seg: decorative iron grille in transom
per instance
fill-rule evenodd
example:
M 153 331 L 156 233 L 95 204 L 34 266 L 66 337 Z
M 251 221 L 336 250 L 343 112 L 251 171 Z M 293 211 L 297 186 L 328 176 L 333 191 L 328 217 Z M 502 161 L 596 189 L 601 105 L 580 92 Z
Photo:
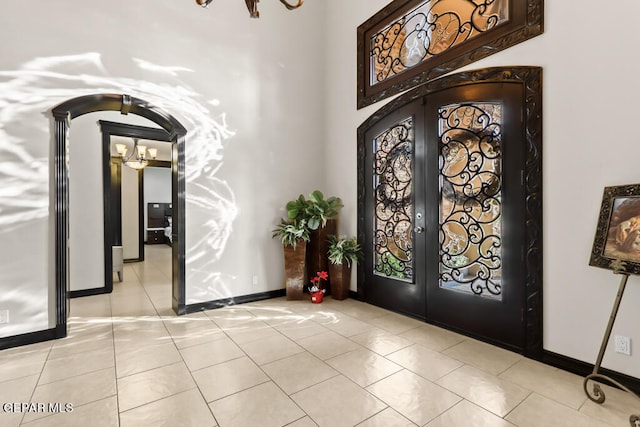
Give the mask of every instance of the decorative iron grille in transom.
M 372 86 L 395 76 L 425 61 L 434 56 L 475 37 L 507 21 L 509 17 L 509 0 L 427 0 L 404 14 L 371 37 L 370 77 Z
M 444 106 L 439 109 L 440 165 L 440 211 L 439 215 L 440 263 L 440 287 L 500 299 L 502 291 L 501 266 L 502 181 L 501 176 L 502 105 L 497 103 L 477 103 Z
M 375 198 L 374 205 L 374 274 L 406 281 L 413 281 L 413 213 L 414 209 L 413 192 L 413 173 L 414 123 L 413 118 L 407 118 L 388 129 L 375 138 L 373 143 L 374 157 L 374 167 L 373 182 Z

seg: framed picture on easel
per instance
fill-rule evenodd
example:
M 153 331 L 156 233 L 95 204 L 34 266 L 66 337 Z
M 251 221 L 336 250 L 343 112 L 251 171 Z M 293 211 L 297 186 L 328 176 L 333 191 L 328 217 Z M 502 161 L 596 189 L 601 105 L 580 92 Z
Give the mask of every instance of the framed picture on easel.
M 615 321 L 629 276 L 640 274 L 640 184 L 605 187 L 589 265 L 613 270 L 614 273 L 621 275 L 620 283 L 608 323 L 592 373 L 586 376 L 583 382 L 583 388 L 589 399 L 596 403 L 601 404 L 605 402 L 605 394 L 603 388 L 599 385 L 599 380 L 605 380 L 632 395 L 640 401 L 640 397 L 623 384 L 612 378 L 599 372 L 603 358 L 609 342 Z M 640 423 L 640 414 L 632 414 L 629 418 L 630 426 L 637 427 Z
M 589 265 L 610 269 L 620 273 L 635 274 L 640 274 L 640 184 L 605 187 L 595 236 Z

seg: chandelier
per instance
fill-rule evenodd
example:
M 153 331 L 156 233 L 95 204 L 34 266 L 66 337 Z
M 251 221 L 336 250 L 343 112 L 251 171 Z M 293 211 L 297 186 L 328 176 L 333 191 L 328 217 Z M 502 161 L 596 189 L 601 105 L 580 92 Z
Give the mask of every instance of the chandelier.
M 151 159 L 155 159 L 157 156 L 157 148 L 147 148 L 146 146 L 138 144 L 138 139 L 134 138 L 134 146 L 127 157 L 128 148 L 126 144 L 122 143 L 115 143 L 117 153 L 121 156 L 123 164 L 135 170 L 141 170 L 149 164 L 147 154 Z
M 259 18 L 259 12 L 257 8 L 258 0 L 245 0 L 245 2 L 249 11 L 251 18 Z M 297 2 L 296 4 L 292 4 L 285 0 L 279 0 L 288 10 L 296 9 L 303 5 L 303 0 L 296 0 Z M 195 0 L 197 4 L 201 6 L 206 8 L 213 0 Z

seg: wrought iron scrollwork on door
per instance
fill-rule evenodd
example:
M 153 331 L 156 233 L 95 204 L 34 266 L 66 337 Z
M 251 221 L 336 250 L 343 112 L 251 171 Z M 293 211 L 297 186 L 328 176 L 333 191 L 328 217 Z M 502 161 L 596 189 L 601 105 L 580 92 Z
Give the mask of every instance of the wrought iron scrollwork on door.
M 440 287 L 448 289 L 462 291 L 499 299 L 502 291 L 501 271 L 502 263 L 501 251 L 502 241 L 501 232 L 502 214 L 501 145 L 502 104 L 497 103 L 478 103 L 470 105 L 459 104 L 446 106 L 439 109 L 440 172 Z
M 407 118 L 388 129 L 374 139 L 374 191 L 375 195 L 374 214 L 374 274 L 409 281 L 413 279 L 413 212 L 414 208 L 413 197 L 413 173 L 412 169 L 414 140 L 413 118 Z

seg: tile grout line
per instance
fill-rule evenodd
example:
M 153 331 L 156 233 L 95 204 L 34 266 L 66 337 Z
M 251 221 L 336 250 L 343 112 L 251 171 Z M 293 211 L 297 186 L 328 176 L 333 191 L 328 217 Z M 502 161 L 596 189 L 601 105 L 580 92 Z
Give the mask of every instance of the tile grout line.
M 227 336 L 244 354 L 247 358 L 253 362 L 268 379 L 268 381 L 258 384 L 243 390 L 238 391 L 227 396 L 222 397 L 216 400 L 221 400 L 233 395 L 237 394 L 250 389 L 269 382 L 273 383 L 277 388 L 281 390 L 284 395 L 297 407 L 298 407 L 305 416 L 299 418 L 300 419 L 307 417 L 312 420 L 311 416 L 292 399 L 280 386 L 267 372 L 265 372 L 261 365 L 256 362 L 251 356 L 247 354 L 245 350 L 222 329 L 220 325 L 217 325 Z M 302 347 L 293 340 L 283 334 L 272 326 L 265 322 L 264 322 L 270 328 L 280 335 L 293 342 L 298 346 Z M 287 356 L 282 358 L 275 360 L 269 363 L 284 359 L 292 356 Z M 297 419 L 287 424 L 287 425 L 297 421 Z M 255 314 L 250 311 L 252 315 L 256 316 Z M 305 353 L 308 350 L 304 349 Z M 209 402 L 207 403 L 210 408 Z M 212 401 L 211 403 L 216 402 Z
M 173 336 L 171 336 L 172 341 L 177 350 L 179 355 L 189 374 L 192 380 L 195 385 L 195 389 L 197 389 L 207 409 L 213 418 L 216 425 L 219 426 L 219 423 L 217 419 L 205 397 L 200 387 L 193 374 L 193 373 L 198 371 L 192 371 L 189 367 L 184 359 L 184 357 L 181 352 L 174 340 Z M 201 368 L 205 369 L 206 367 Z
M 112 342 L 112 346 L 114 361 L 114 379 L 116 395 L 116 409 L 117 421 L 119 427 L 121 425 L 120 408 L 120 400 L 118 380 L 118 373 L 116 351 L 115 326 L 113 320 L 113 302 L 111 298 L 111 294 L 109 294 L 109 307 L 111 315 L 111 326 Z
M 204 402 L 212 416 L 216 425 L 219 425 L 204 396 L 185 360 L 177 345 L 173 336 L 168 329 L 166 324 L 163 320 L 153 300 L 150 296 L 142 279 L 134 268 L 134 272 L 144 292 L 146 297 L 152 305 L 160 322 L 161 322 L 167 335 L 170 339 L 180 358 L 180 362 L 176 362 L 164 365 L 159 368 L 182 363 L 189 374 L 194 385 L 194 388 L 186 390 L 148 402 L 138 406 L 130 408 L 121 412 L 119 406 L 119 398 L 118 401 L 118 417 L 119 425 L 121 422 L 121 414 L 128 411 L 165 399 L 187 392 L 196 388 L 202 397 Z M 150 371 L 158 368 L 152 368 L 144 371 L 138 372 L 136 374 Z M 114 335 L 114 351 L 115 353 L 115 333 Z M 117 366 L 117 360 L 114 355 L 114 359 Z M 116 388 L 117 386 L 118 379 L 116 376 Z
M 35 392 L 38 386 L 46 365 L 48 361 L 48 359 L 53 347 L 52 343 L 47 352 L 47 355 L 41 369 L 37 379 L 34 387 L 29 398 L 29 402 L 33 404 L 33 398 L 35 394 Z M 24 419 L 27 413 L 28 412 L 23 412 L 21 418 L 20 416 L 20 420 L 19 425 L 22 426 L 23 424 Z

